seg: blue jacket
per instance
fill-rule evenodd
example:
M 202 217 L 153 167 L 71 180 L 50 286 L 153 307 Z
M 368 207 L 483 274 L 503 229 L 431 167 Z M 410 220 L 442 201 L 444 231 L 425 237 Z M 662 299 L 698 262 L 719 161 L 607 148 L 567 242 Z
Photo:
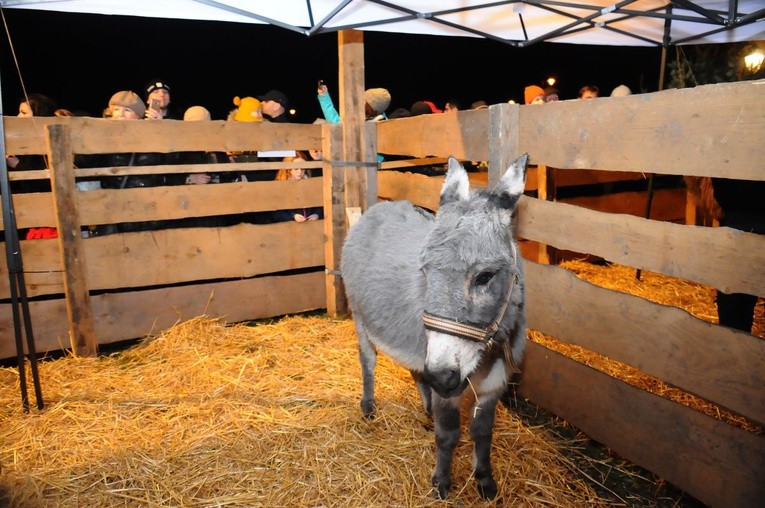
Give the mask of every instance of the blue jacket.
M 325 119 L 329 123 L 336 124 L 340 123 L 340 117 L 333 103 L 331 96 L 328 94 L 316 94 Z M 383 112 L 382 114 L 375 118 L 374 121 L 388 119 Z M 381 154 L 377 154 L 377 162 L 381 162 L 385 159 Z

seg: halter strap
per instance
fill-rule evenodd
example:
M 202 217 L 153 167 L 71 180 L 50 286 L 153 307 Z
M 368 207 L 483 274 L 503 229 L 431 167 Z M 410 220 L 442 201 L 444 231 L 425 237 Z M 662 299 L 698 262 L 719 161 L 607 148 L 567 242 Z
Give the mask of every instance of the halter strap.
M 490 346 L 499 328 L 499 326 L 506 313 L 517 278 L 517 274 L 514 274 L 511 280 L 509 289 L 501 305 L 497 317 L 486 327 L 479 327 L 471 324 L 459 322 L 458 320 L 435 315 L 425 312 L 423 314 L 423 321 L 426 329 L 440 332 L 466 339 L 484 343 Z

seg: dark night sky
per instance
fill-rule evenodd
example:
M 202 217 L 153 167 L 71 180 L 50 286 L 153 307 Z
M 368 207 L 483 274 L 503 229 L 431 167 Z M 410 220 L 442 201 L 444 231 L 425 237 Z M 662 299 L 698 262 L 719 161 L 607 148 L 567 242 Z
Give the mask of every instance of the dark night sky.
M 310 37 L 280 28 L 262 25 L 7 10 L 3 12 L 26 90 L 55 97 L 60 106 L 98 116 L 115 91 L 130 89 L 140 94 L 145 83 L 154 78 L 166 79 L 172 87 L 172 105 L 181 110 L 198 103 L 207 107 L 216 119 L 223 119 L 232 106 L 233 96 L 261 95 L 271 88 L 285 91 L 297 110 L 297 121 L 308 122 L 322 115 L 315 98 L 316 81 L 324 78 L 337 102 L 338 68 L 336 33 Z M 464 37 L 423 36 L 364 32 L 366 87 L 388 87 L 393 97 L 389 112 L 398 107 L 408 107 L 417 100 L 432 100 L 440 107 L 452 96 L 467 105 L 478 98 L 493 103 L 522 99 L 524 85 L 541 83 L 550 74 L 557 76 L 562 99 L 572 99 L 583 84 L 597 84 L 604 96 L 622 82 L 636 92 L 657 90 L 660 59 L 660 48 L 592 46 L 544 43 L 525 48 L 514 48 L 498 42 Z M 15 116 L 23 90 L 5 32 L 2 40 L 0 73 L 3 113 Z

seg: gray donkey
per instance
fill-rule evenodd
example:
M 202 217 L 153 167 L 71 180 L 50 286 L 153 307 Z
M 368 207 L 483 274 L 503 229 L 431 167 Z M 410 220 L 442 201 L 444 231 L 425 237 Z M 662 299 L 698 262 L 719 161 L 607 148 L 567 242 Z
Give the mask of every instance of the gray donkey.
M 460 400 L 468 385 L 476 398 L 469 430 L 474 444 L 473 466 L 480 496 L 490 500 L 498 494 L 492 472 L 490 455 L 496 405 L 522 357 L 526 340 L 523 263 L 511 227 L 511 216 L 524 189 L 528 154 L 516 159 L 492 191 L 470 191 L 467 171 L 452 157 L 440 196 L 440 208 L 435 216 L 404 201 L 378 203 L 371 207 L 351 229 L 342 249 L 341 271 L 357 331 L 363 379 L 362 412 L 367 418 L 375 417 L 374 374 L 378 349 L 409 370 L 418 386 L 426 412 L 434 418 L 437 463 L 431 481 L 441 499 L 445 498 L 450 487 L 453 452 L 460 438 Z

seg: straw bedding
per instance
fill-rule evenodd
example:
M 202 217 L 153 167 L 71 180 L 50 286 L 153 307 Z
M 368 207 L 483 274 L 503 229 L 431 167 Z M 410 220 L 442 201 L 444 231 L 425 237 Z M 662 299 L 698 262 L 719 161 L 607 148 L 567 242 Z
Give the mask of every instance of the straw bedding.
M 195 507 L 220 506 L 323 506 L 472 506 L 497 505 L 480 501 L 470 474 L 471 449 L 466 436 L 455 454 L 454 489 L 447 504 L 434 499 L 429 482 L 434 460 L 432 429 L 408 373 L 381 356 L 377 370 L 378 418 L 370 423 L 361 417 L 359 405 L 361 386 L 354 332 L 351 321 L 301 316 L 253 326 L 225 325 L 203 316 L 178 325 L 156 337 L 109 357 L 57 359 L 39 365 L 46 409 L 22 413 L 15 369 L 0 369 L 1 426 L 0 435 L 0 488 L 9 504 L 16 507 L 163 506 Z M 575 466 L 554 446 L 543 428 L 528 427 L 504 407 L 498 409 L 494 457 L 495 473 L 504 502 L 515 507 L 607 505 L 579 475 Z
M 46 406 L 43 411 L 22 412 L 16 369 L 0 369 L 0 505 L 19 507 L 73 507 L 132 506 L 223 507 L 498 506 L 530 507 L 619 506 L 691 506 L 678 499 L 651 502 L 643 495 L 620 494 L 605 485 L 605 477 L 627 484 L 644 483 L 657 494 L 664 490 L 631 466 L 601 455 L 583 453 L 592 443 L 555 417 L 539 418 L 540 413 L 521 400 L 514 400 L 515 411 L 498 407 L 493 461 L 501 498 L 493 502 L 480 501 L 471 477 L 471 443 L 465 434 L 455 454 L 453 490 L 447 502 L 435 500 L 429 482 L 434 460 L 432 424 L 425 416 L 409 374 L 380 355 L 377 370 L 378 419 L 369 422 L 361 417 L 359 403 L 361 384 L 354 331 L 351 320 L 334 320 L 324 316 L 296 316 L 250 326 L 230 325 L 205 317 L 195 318 L 121 352 L 97 358 L 64 358 L 40 363 L 40 374 Z M 635 278 L 633 270 L 576 263 L 567 267 L 590 280 L 606 272 L 604 286 L 621 277 Z M 674 292 L 674 306 L 694 305 L 677 303 L 679 289 L 644 272 L 642 284 L 655 302 Z M 571 347 L 532 331 L 531 338 L 558 348 Z M 622 371 L 602 359 L 585 359 L 603 370 Z M 715 311 L 707 306 L 692 313 L 712 318 Z M 656 384 L 633 372 L 630 382 Z M 570 350 L 570 356 L 588 356 L 582 351 Z M 695 294 L 688 302 L 709 299 Z M 758 326 L 765 322 L 759 307 Z

